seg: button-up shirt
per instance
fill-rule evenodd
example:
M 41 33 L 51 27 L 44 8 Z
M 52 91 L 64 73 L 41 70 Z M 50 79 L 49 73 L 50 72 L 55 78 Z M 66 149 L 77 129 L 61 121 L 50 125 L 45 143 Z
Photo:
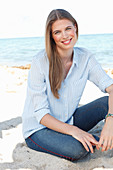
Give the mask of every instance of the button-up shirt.
M 55 98 L 52 92 L 50 87 L 49 76 L 49 61 L 46 53 L 45 50 L 40 51 L 35 57 L 34 55 L 28 77 L 28 83 L 26 99 L 23 113 L 22 117 L 23 125 L 23 134 L 24 138 L 26 138 L 38 130 L 45 128 L 40 122 L 44 115 L 49 114 L 61 121 L 69 124 L 73 124 L 73 114 L 76 109 L 78 106 L 86 84 L 87 80 L 88 80 L 94 83 L 102 92 L 106 92 L 105 89 L 112 84 L 113 84 L 113 79 L 110 78 L 102 68 L 100 64 L 96 61 L 95 57 L 92 53 L 87 50 L 83 48 L 74 47 L 73 60 L 72 66 L 71 67 L 66 77 L 62 82 L 61 87 L 59 90 L 59 99 Z

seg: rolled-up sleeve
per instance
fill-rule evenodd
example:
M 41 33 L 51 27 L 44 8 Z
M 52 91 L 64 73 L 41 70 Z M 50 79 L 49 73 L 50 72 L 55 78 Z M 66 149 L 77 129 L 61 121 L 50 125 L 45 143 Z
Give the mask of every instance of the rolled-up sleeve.
M 113 79 L 108 75 L 107 74 L 103 69 L 99 63 L 97 61 L 94 56 L 95 55 L 92 55 L 89 60 L 88 66 L 89 68 L 89 74 L 88 79 L 96 85 L 101 91 L 105 93 L 106 92 L 105 89 L 111 85 L 112 83 L 113 85 Z
M 50 111 L 48 102 L 47 93 L 46 82 L 45 77 L 41 69 L 40 64 L 40 60 L 38 60 L 38 59 L 34 57 L 32 62 L 30 72 L 29 70 L 28 83 L 28 92 L 31 99 L 32 105 L 33 105 L 34 113 L 33 115 L 37 120 L 39 124 L 43 116 L 47 114 L 48 112 L 50 115 Z

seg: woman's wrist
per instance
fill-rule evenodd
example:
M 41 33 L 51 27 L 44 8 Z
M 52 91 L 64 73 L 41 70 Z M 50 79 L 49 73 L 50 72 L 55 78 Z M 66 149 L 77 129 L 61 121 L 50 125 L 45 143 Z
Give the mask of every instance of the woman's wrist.
M 113 114 L 109 113 L 105 116 L 105 121 L 106 121 L 108 117 L 113 118 Z
M 69 133 L 72 137 L 74 135 L 72 134 L 76 134 L 75 133 L 78 128 L 78 127 L 72 125 Z
M 105 121 L 105 122 L 109 124 L 111 122 L 113 122 L 113 117 L 111 116 L 110 116 L 106 118 Z

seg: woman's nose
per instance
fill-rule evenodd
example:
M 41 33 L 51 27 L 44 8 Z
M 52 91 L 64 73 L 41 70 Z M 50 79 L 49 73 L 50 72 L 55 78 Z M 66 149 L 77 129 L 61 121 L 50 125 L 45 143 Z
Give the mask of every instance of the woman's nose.
M 67 38 L 68 36 L 67 32 L 65 31 L 63 31 L 62 34 L 63 38 Z

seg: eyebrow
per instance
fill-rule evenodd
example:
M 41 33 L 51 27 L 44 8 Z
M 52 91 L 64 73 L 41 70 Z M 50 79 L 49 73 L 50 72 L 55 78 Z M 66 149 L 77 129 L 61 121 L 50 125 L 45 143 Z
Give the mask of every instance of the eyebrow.
M 51 33 L 54 33 L 58 31 L 60 31 L 60 30 L 56 30 Z M 66 26 L 66 28 L 71 27 L 73 26 L 70 25 L 68 26 Z

